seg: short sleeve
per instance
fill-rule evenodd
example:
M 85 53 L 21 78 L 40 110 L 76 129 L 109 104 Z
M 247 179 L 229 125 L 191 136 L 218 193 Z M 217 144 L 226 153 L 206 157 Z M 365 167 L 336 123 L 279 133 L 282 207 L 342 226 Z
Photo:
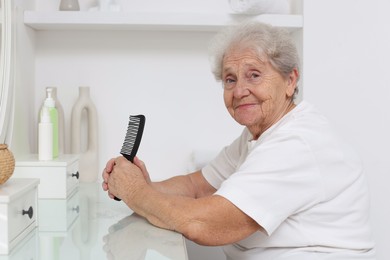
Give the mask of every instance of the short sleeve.
M 304 210 L 318 202 L 320 190 L 318 186 L 320 176 L 317 169 L 315 159 L 309 148 L 300 137 L 289 134 L 276 134 L 269 139 L 260 143 L 250 151 L 244 163 L 240 166 L 238 170 L 222 183 L 216 194 L 225 197 L 246 214 L 252 218 L 265 229 L 268 235 L 272 234 L 283 221 L 291 215 L 300 211 Z
M 230 177 L 230 175 L 234 173 L 245 158 L 247 154 L 247 143 L 249 132 L 245 129 L 240 136 L 229 145 L 223 148 L 214 160 L 213 160 L 202 169 L 202 173 L 205 178 L 214 188 L 218 189 L 221 185 L 223 181 Z

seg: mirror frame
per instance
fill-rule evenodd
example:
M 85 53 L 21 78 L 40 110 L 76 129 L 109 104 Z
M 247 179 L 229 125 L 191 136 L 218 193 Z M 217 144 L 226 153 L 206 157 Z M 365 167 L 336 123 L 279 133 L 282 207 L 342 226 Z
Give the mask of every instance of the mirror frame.
M 10 144 L 12 137 L 14 110 L 14 79 L 13 75 L 14 71 L 14 37 L 14 18 L 12 14 L 13 10 L 13 1 L 7 0 L 0 0 L 1 8 L 1 37 L 0 70 L 0 144 Z

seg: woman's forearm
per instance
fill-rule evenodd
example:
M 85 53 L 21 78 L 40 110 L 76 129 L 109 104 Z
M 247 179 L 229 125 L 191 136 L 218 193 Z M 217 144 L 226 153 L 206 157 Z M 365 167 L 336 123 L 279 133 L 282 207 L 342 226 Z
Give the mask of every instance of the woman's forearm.
M 150 185 L 146 185 L 132 193 L 127 193 L 123 200 L 130 208 L 138 214 L 146 218 L 150 223 L 161 228 L 177 231 L 182 234 L 187 238 L 197 243 L 210 246 L 223 245 L 238 241 L 250 235 L 255 231 L 260 230 L 260 226 L 236 207 L 231 202 L 220 196 L 209 196 L 197 199 L 184 196 L 163 193 L 158 191 Z
M 152 182 L 151 184 L 154 189 L 165 194 L 175 195 L 187 197 L 192 198 L 198 198 L 212 195 L 216 191 L 215 188 L 210 185 L 204 178 L 201 172 L 202 171 L 198 171 L 187 175 L 176 176 L 166 180 L 159 182 Z
M 179 176 L 176 176 L 166 180 L 158 182 L 152 182 L 151 185 L 154 189 L 162 193 L 167 194 L 182 196 L 186 197 L 195 198 L 196 194 L 195 188 L 189 176 L 187 175 L 183 175 Z

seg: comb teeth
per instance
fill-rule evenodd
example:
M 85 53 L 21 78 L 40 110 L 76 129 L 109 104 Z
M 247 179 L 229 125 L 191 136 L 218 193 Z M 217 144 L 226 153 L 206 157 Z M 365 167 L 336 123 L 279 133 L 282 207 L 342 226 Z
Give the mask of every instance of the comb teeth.
M 135 116 L 130 116 L 129 119 L 128 127 L 124 142 L 121 150 L 120 153 L 130 161 L 133 162 L 133 160 L 136 154 L 140 144 L 144 126 L 145 122 L 145 117 L 142 115 L 139 115 Z

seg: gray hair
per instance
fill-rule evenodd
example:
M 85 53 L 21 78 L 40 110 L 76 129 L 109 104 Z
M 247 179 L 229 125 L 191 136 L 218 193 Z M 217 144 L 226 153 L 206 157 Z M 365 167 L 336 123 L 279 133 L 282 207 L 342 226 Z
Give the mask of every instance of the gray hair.
M 209 56 L 213 74 L 217 81 L 222 81 L 222 68 L 224 55 L 232 48 L 237 47 L 252 47 L 258 54 L 259 58 L 266 58 L 275 69 L 284 77 L 288 77 L 295 68 L 298 70 L 298 79 L 299 81 L 300 69 L 299 64 L 300 62 L 298 52 L 294 42 L 288 32 L 284 29 L 277 27 L 254 21 L 249 21 L 236 26 L 231 26 L 223 30 L 215 36 L 210 45 L 209 50 Z M 298 87 L 297 86 L 294 96 L 298 93 Z

